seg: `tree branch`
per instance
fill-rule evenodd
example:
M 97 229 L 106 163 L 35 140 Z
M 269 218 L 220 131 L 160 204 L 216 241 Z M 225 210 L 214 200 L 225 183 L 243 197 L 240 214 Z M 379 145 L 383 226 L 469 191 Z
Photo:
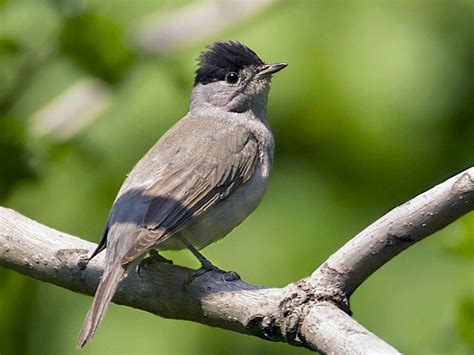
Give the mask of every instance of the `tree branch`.
M 133 272 L 122 282 L 113 300 L 116 303 L 147 311 L 163 317 L 193 321 L 275 341 L 281 341 L 326 353 L 398 353 L 395 349 L 364 328 L 349 316 L 349 298 L 356 288 L 376 270 L 401 251 L 474 209 L 474 168 L 470 168 L 391 211 L 360 233 L 333 255 L 309 277 L 282 288 L 269 288 L 247 284 L 242 281 L 226 281 L 221 274 L 213 272 L 206 273 L 184 288 L 184 283 L 192 269 L 161 263 L 150 263 L 140 278 Z M 77 265 L 79 257 L 93 249 L 94 244 L 40 224 L 12 210 L 0 207 L 0 265 L 46 282 L 91 296 L 94 292 L 103 268 L 103 254 L 94 259 L 85 270 L 81 271 Z
M 389 212 L 369 226 L 348 242 L 319 267 L 310 277 L 312 287 L 324 290 L 332 298 L 337 294 L 338 305 L 348 307 L 348 299 L 357 288 L 374 272 L 395 256 L 405 249 L 435 232 L 440 230 L 460 217 L 474 209 L 474 168 L 473 166 L 394 209 Z

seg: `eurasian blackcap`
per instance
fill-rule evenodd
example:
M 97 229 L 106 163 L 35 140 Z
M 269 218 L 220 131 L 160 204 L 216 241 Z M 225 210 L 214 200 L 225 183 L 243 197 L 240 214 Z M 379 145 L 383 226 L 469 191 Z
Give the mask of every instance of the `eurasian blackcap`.
M 254 51 L 239 42 L 228 41 L 211 44 L 201 55 L 199 66 L 196 72 L 188 114 L 167 131 L 136 165 L 125 180 L 112 207 L 101 241 L 89 260 L 105 249 L 105 268 L 91 306 L 87 314 L 77 343 L 77 347 L 83 347 L 94 334 L 120 282 L 128 272 L 138 265 L 150 250 L 176 250 L 188 248 L 199 258 L 203 270 L 214 269 L 213 265 L 197 251 L 225 236 L 245 219 L 257 206 L 265 192 L 272 165 L 274 142 L 266 117 L 269 86 L 273 74 L 285 68 L 287 64 L 265 64 Z

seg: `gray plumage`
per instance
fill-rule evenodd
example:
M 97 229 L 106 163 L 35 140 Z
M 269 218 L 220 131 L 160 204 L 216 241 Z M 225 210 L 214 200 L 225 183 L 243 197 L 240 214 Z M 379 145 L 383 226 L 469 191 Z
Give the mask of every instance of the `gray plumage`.
M 283 68 L 284 64 L 266 65 L 249 49 L 238 42 L 217 42 L 201 55 L 201 60 L 192 94 L 189 113 L 172 127 L 148 152 L 135 166 L 123 184 L 113 205 L 102 240 L 91 258 L 102 250 L 106 250 L 105 270 L 86 318 L 77 343 L 78 347 L 84 346 L 94 334 L 121 280 L 151 249 L 166 250 L 184 249 L 183 239 L 196 248 L 200 249 L 225 236 L 255 209 L 265 192 L 272 164 L 274 141 L 266 120 L 266 108 L 271 74 Z M 226 78 L 227 72 L 237 72 L 239 82 L 231 83 Z

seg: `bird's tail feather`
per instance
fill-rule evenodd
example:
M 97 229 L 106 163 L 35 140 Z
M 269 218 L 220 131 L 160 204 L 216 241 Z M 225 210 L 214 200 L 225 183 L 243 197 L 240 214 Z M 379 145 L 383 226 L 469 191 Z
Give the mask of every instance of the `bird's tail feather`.
M 102 320 L 105 312 L 117 288 L 119 283 L 127 270 L 119 264 L 117 265 L 113 265 L 110 269 L 105 271 L 102 277 L 94 297 L 92 304 L 89 309 L 83 324 L 77 343 L 77 348 L 81 348 L 85 346 L 89 340 L 93 337 L 98 326 Z

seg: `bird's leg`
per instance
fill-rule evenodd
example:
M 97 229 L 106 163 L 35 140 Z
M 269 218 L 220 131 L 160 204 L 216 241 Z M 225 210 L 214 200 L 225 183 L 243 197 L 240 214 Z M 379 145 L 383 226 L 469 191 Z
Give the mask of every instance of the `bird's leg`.
M 147 259 L 151 259 L 154 261 L 164 263 L 173 264 L 173 261 L 162 256 L 156 249 L 153 249 L 148 252 L 149 256 Z
M 206 258 L 191 244 L 185 239 L 184 238 L 180 238 L 181 242 L 185 245 L 198 260 L 201 264 L 201 269 L 203 269 L 209 271 L 219 271 L 221 270 L 216 267 Z
M 155 262 L 159 262 L 164 263 L 173 264 L 172 260 L 167 259 L 158 253 L 159 252 L 154 249 L 152 249 L 148 252 L 149 256 L 141 260 L 138 264 L 136 268 L 136 271 L 139 277 L 141 274 L 142 269 L 146 269 L 147 266 Z
M 205 257 L 190 243 L 183 237 L 179 237 L 184 246 L 190 250 L 192 254 L 196 257 L 201 264 L 201 268 L 197 270 L 193 273 L 189 275 L 188 279 L 185 282 L 185 286 L 189 284 L 196 278 L 210 271 L 214 271 L 224 275 L 223 276 L 225 281 L 235 281 L 241 278 L 237 273 L 232 271 L 228 272 L 220 269 L 215 266 Z

